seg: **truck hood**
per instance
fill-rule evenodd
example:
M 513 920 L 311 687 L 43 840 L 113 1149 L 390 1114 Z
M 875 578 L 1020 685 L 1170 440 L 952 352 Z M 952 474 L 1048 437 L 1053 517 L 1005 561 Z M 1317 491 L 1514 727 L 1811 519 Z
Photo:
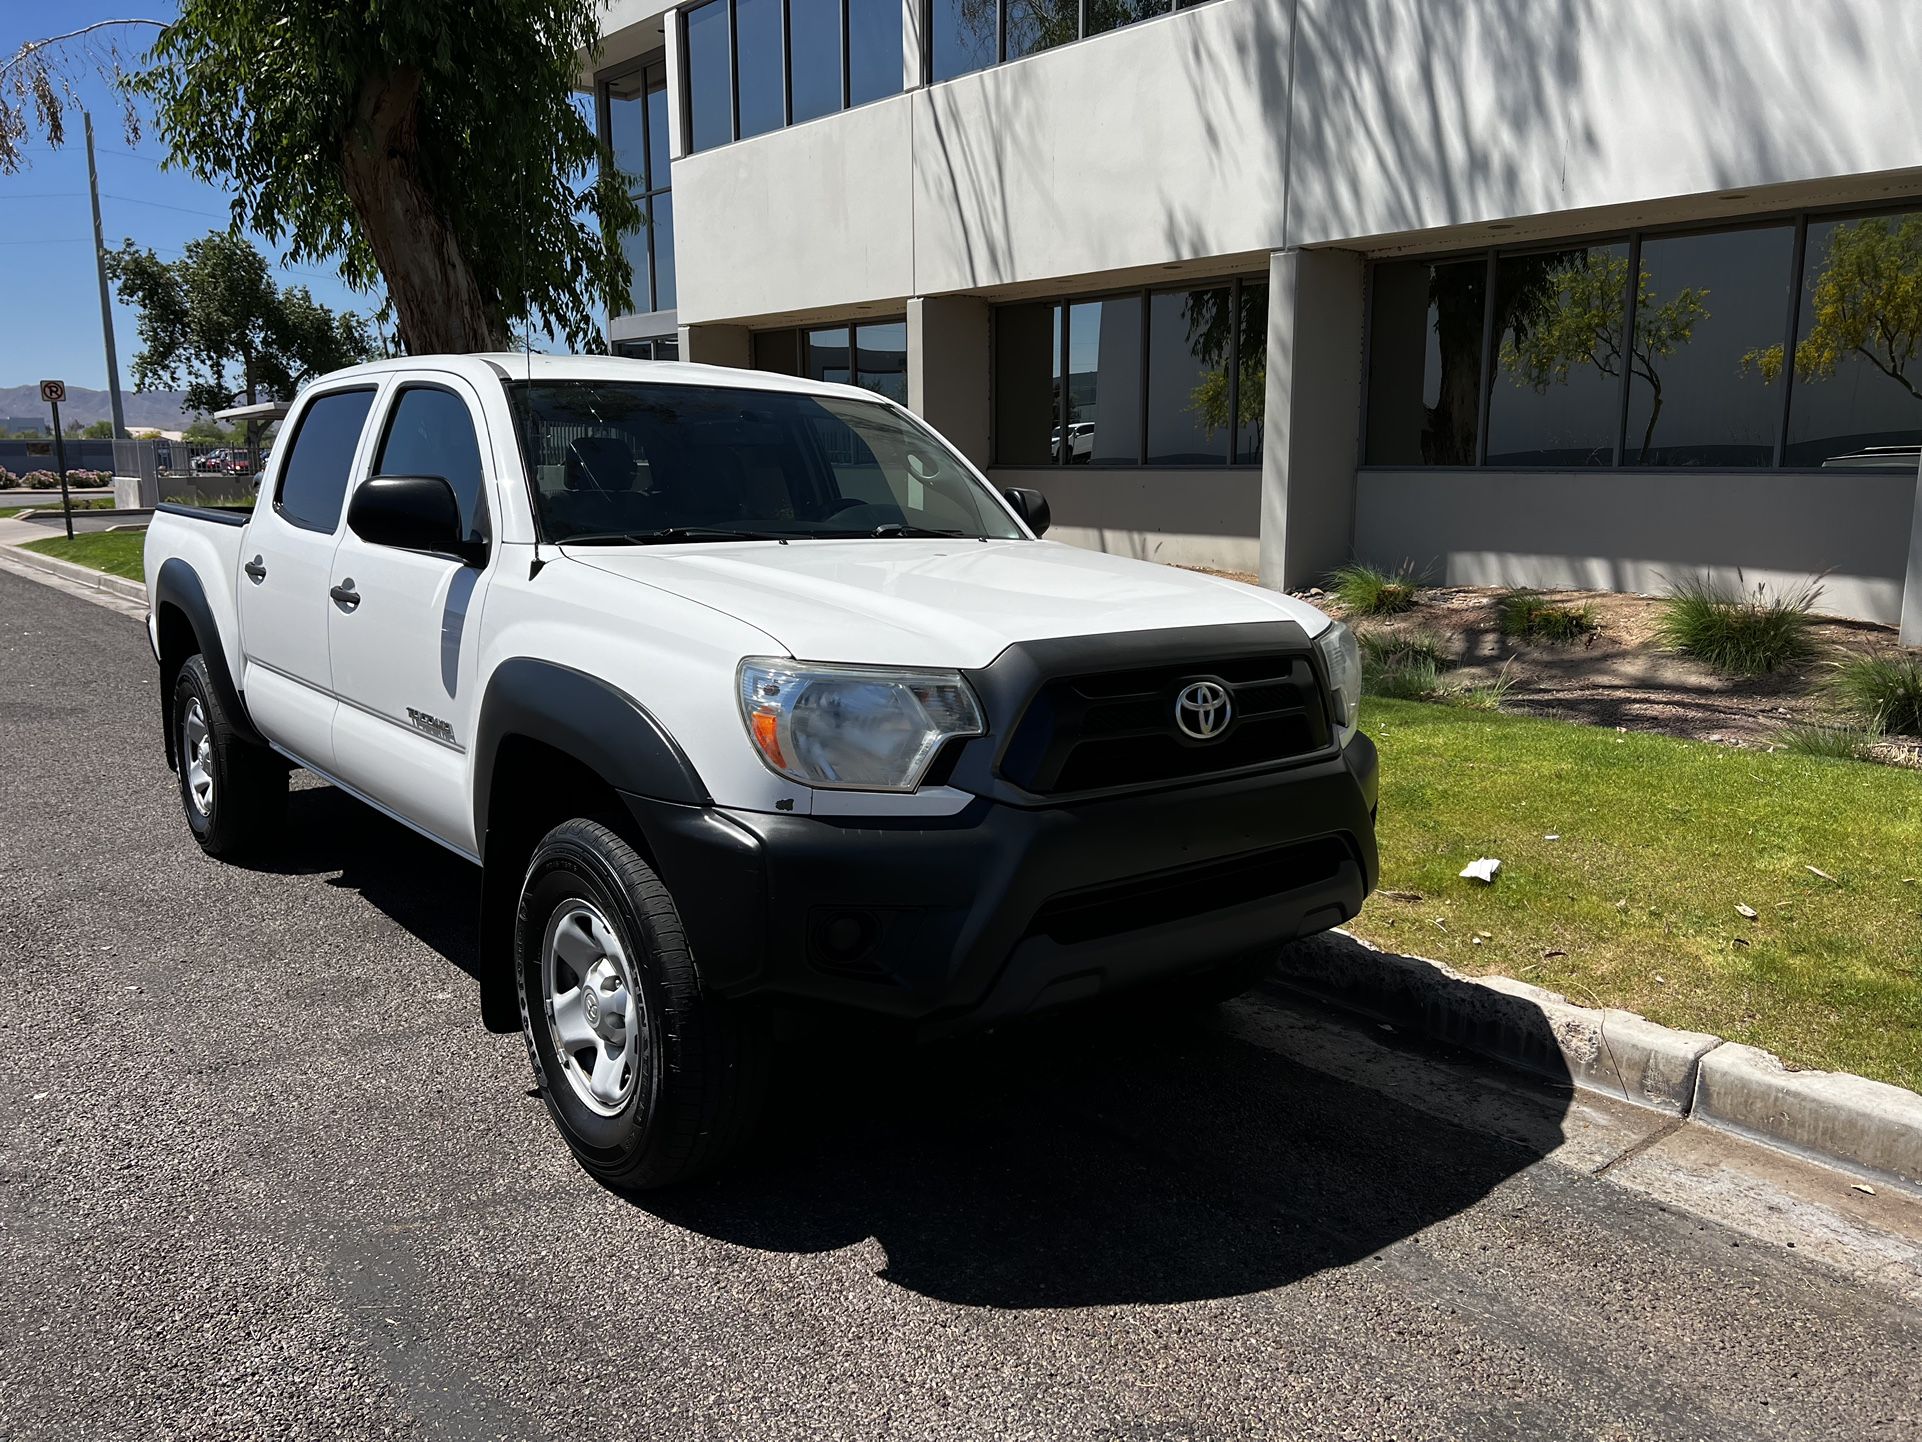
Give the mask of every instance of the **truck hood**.
M 1049 542 L 924 539 L 863 539 L 850 541 L 736 542 L 637 548 L 571 547 L 564 552 L 579 563 L 685 597 L 756 627 L 803 660 L 966 668 L 985 666 L 1015 641 L 1289 619 L 1314 636 L 1328 623 L 1319 610 L 1278 592 L 1199 573 Z

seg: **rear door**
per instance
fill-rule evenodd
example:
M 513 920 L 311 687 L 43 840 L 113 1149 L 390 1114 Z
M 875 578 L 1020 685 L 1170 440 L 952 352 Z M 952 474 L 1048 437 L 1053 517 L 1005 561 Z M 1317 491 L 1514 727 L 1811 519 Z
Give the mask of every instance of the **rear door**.
M 476 850 L 466 758 L 479 708 L 475 690 L 480 613 L 489 571 L 448 557 L 372 544 L 349 528 L 333 558 L 332 587 L 358 602 L 330 605 L 329 628 L 334 684 L 341 703 L 334 726 L 336 773 L 342 781 L 378 800 L 403 819 L 470 854 Z M 360 476 L 436 475 L 448 481 L 459 501 L 463 531 L 469 540 L 489 541 L 493 532 L 486 473 L 487 435 L 480 399 L 464 380 L 448 375 L 407 379 L 385 395 Z
M 347 489 L 377 388 L 365 384 L 311 393 L 292 422 L 270 504 L 256 506 L 247 532 L 238 587 L 238 608 L 245 665 L 242 683 L 249 714 L 264 734 L 307 763 L 326 771 L 332 768 L 335 701 L 328 637 L 330 576 Z

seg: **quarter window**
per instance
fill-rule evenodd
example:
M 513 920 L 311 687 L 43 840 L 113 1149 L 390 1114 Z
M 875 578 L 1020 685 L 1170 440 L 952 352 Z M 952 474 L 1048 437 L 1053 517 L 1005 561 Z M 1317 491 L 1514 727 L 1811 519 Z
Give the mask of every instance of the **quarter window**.
M 353 459 L 375 393 L 371 388 L 325 393 L 310 402 L 299 423 L 280 474 L 274 508 L 287 521 L 302 528 L 331 534 L 338 524 Z
M 488 531 L 483 462 L 472 416 L 466 402 L 452 392 L 435 387 L 415 386 L 404 388 L 393 406 L 373 473 L 382 476 L 439 476 L 451 485 L 459 505 L 463 533 L 469 540 L 486 540 Z

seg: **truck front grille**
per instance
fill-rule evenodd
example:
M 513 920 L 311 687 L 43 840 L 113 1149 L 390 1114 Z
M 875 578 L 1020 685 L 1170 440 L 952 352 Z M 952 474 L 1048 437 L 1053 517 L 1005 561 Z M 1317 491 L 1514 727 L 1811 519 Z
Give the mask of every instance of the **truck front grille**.
M 1306 654 L 1276 654 L 1202 660 L 1048 679 L 1040 686 L 1015 728 L 1000 762 L 1001 777 L 1035 795 L 1059 795 L 1199 778 L 1282 762 L 1324 749 L 1331 739 L 1314 667 Z M 1185 734 L 1177 722 L 1177 701 L 1184 689 L 1197 681 L 1217 681 L 1230 696 L 1231 717 L 1218 735 L 1201 741 Z

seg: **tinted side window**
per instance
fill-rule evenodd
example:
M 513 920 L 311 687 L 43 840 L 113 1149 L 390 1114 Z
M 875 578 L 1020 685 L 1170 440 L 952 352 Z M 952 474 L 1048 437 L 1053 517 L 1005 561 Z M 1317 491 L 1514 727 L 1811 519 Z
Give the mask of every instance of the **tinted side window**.
M 471 540 L 487 539 L 487 516 L 483 467 L 477 436 L 467 404 L 452 392 L 430 387 L 403 388 L 391 414 L 374 468 L 374 475 L 440 476 L 449 482 L 458 501 L 464 535 Z
M 314 400 L 304 413 L 282 469 L 275 498 L 276 510 L 293 525 L 332 534 L 339 520 L 353 456 L 375 393 L 371 388 L 326 394 Z

